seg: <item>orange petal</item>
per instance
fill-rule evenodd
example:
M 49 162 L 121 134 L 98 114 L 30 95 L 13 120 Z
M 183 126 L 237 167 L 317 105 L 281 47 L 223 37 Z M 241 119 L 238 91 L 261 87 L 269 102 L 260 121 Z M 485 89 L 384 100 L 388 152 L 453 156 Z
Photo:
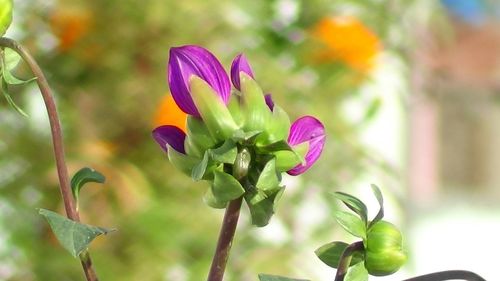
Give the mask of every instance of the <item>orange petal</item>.
M 178 107 L 173 98 L 169 93 L 168 95 L 164 96 L 157 110 L 154 120 L 154 126 L 157 127 L 164 125 L 172 125 L 177 127 L 186 133 L 186 124 L 187 114 L 185 113 Z

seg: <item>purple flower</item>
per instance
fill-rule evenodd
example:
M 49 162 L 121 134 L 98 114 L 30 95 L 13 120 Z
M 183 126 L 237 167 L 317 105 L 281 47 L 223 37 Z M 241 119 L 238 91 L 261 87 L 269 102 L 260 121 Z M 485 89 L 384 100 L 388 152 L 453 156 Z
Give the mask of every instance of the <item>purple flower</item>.
M 288 141 L 289 145 L 293 147 L 293 146 L 308 142 L 309 148 L 305 158 L 305 164 L 300 164 L 288 171 L 287 173 L 291 175 L 298 175 L 303 173 L 309 169 L 316 161 L 319 157 L 323 149 L 325 141 L 325 132 L 323 124 L 317 119 L 311 116 L 303 116 L 295 121 L 291 126 Z
M 231 93 L 231 87 L 229 79 L 223 67 L 214 55 L 207 50 L 201 47 L 192 45 L 170 48 L 170 56 L 168 64 L 168 81 L 172 95 L 179 108 L 188 114 L 199 117 L 200 115 L 191 95 L 190 84 L 190 78 L 194 75 L 199 77 L 210 85 L 211 87 L 226 105 L 227 104 Z
M 185 154 L 184 143 L 185 137 L 186 139 L 186 134 L 182 130 L 175 126 L 169 125 L 166 125 L 155 128 L 152 133 L 153 137 L 160 146 L 167 152 L 167 144 L 177 151 L 181 153 Z
M 245 73 L 251 77 L 254 78 L 252 70 L 246 58 L 243 54 L 238 54 L 235 58 L 232 63 L 231 70 L 231 80 L 234 86 L 237 90 L 241 90 L 240 85 L 240 72 L 244 72 Z

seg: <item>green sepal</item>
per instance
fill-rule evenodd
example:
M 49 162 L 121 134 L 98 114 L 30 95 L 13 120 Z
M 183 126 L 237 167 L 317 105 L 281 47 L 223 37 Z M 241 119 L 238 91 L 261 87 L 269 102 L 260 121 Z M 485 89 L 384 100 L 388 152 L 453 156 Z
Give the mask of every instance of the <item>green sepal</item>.
M 244 125 L 245 118 L 241 110 L 240 100 L 240 96 L 236 93 L 233 93 L 230 97 L 227 107 L 236 125 L 240 128 Z
M 252 224 L 261 227 L 266 226 L 273 215 L 275 211 L 275 206 L 281 197 L 285 187 L 283 187 L 264 199 L 265 195 L 261 192 L 246 192 L 244 196 L 246 202 L 250 210 L 252 222 Z
M 359 215 L 363 222 L 367 225 L 367 208 L 365 204 L 362 201 L 355 197 L 351 195 L 341 192 L 336 192 L 332 194 L 334 195 L 334 197 L 342 201 L 346 206 L 357 214 Z
M 291 124 L 288 114 L 280 107 L 275 104 L 273 110 L 272 115 L 269 121 L 266 125 L 263 133 L 257 140 L 257 144 L 264 145 L 286 140 L 288 137 L 289 131 Z
M 190 139 L 191 143 L 190 145 L 194 147 L 197 151 L 202 153 L 206 150 L 214 146 L 216 142 L 212 137 L 209 131 L 204 122 L 200 119 L 193 116 L 187 116 L 187 124 L 186 129 L 188 138 Z
M 302 163 L 302 159 L 293 151 L 288 151 L 284 150 L 282 151 L 278 151 L 273 153 L 276 158 L 276 170 L 280 172 L 285 172 L 289 170 Z
M 264 274 L 259 274 L 258 276 L 260 281 L 311 281 L 307 279 L 302 279 L 290 278 L 281 276 Z
M 192 156 L 198 158 L 202 158 L 206 150 L 204 150 L 200 147 L 195 144 L 192 136 L 188 135 L 187 134 L 184 143 L 184 148 L 186 155 Z
M 0 37 L 3 36 L 10 25 L 12 21 L 12 15 L 13 1 L 11 0 L 0 0 Z
M 60 243 L 73 257 L 77 257 L 88 248 L 89 244 L 99 235 L 106 234 L 116 230 L 114 229 L 108 229 L 80 223 L 69 219 L 54 212 L 44 209 L 39 209 L 39 214 L 45 217 L 49 224 L 53 232 Z
M 345 280 L 350 281 L 368 281 L 369 277 L 368 271 L 365 267 L 364 263 L 359 263 L 355 265 L 350 267 L 349 266 L 347 273 L 345 277 Z
M 262 154 L 269 153 L 270 153 L 278 151 L 293 151 L 292 146 L 291 148 L 287 141 L 283 140 L 281 140 L 270 144 L 264 145 L 256 145 L 257 151 L 259 153 L 264 153 Z
M 75 173 L 71 180 L 71 187 L 73 196 L 76 202 L 77 207 L 78 209 L 79 195 L 80 191 L 83 186 L 87 183 L 91 182 L 98 183 L 105 183 L 105 176 L 99 172 L 93 169 L 86 167 L 81 169 Z
M 34 80 L 36 80 L 36 77 L 33 77 L 27 80 L 22 80 L 14 76 L 11 72 L 12 69 L 9 69 L 6 63 L 5 56 L 3 52 L 2 57 L 2 77 L 3 81 L 9 85 L 21 85 L 26 84 Z
M 246 132 L 240 129 L 238 130 L 236 130 L 233 135 L 232 138 L 235 142 L 239 142 L 247 144 L 252 144 L 254 143 L 256 138 L 263 132 L 258 130 L 256 131 L 252 131 Z
M 233 140 L 229 139 L 227 139 L 220 147 L 213 149 L 209 150 L 211 159 L 219 163 L 235 164 L 234 163 L 238 152 L 236 144 Z
M 379 188 L 379 187 L 374 184 L 371 184 L 371 187 L 374 194 L 379 204 L 379 210 L 377 214 L 374 219 L 370 222 L 368 228 L 369 228 L 375 224 L 379 221 L 383 219 L 384 215 L 384 206 L 383 196 Z
M 28 116 L 13 100 L 8 91 L 8 87 L 6 82 L 2 78 L 0 81 L 1 85 L 0 89 L 4 97 L 10 106 L 17 112 L 21 115 L 25 117 L 29 117 Z
M 226 202 L 238 198 L 244 194 L 245 190 L 238 180 L 236 180 L 233 176 L 221 171 L 214 171 L 214 179 L 212 185 L 212 192 L 216 199 L 221 202 Z
M 200 159 L 192 156 L 181 153 L 175 150 L 174 148 L 167 144 L 167 153 L 169 160 L 175 168 L 179 170 L 183 173 L 191 177 L 193 168 L 200 162 Z
M 219 96 L 206 82 L 197 76 L 194 75 L 190 77 L 190 82 L 191 96 L 208 130 L 213 138 L 217 141 L 222 141 L 231 137 L 238 128 L 225 104 Z
M 364 222 L 357 216 L 352 214 L 352 213 L 341 211 L 339 211 L 335 213 L 335 215 L 336 221 L 348 232 L 357 237 L 361 238 L 366 239 L 366 226 Z
M 206 174 L 208 170 L 210 159 L 209 151 L 206 151 L 201 161 L 193 167 L 192 171 L 191 176 L 193 180 L 198 181 L 205 177 Z
M 255 80 L 243 72 L 240 72 L 241 98 L 241 108 L 244 118 L 244 123 L 243 128 L 247 131 L 257 131 L 262 130 L 265 128 L 271 117 L 271 112 L 265 101 L 265 98 L 262 90 Z
M 339 241 L 335 241 L 330 243 L 326 244 L 315 250 L 315 254 L 317 255 L 319 259 L 327 265 L 333 268 L 337 268 L 339 264 L 342 255 L 344 251 L 349 245 L 347 243 Z M 358 263 L 363 261 L 363 252 L 358 251 L 353 254 L 350 265 L 354 265 Z
M 228 201 L 222 201 L 216 198 L 213 193 L 212 188 L 213 187 L 209 187 L 206 192 L 203 198 L 204 203 L 213 208 L 219 209 L 223 209 L 227 207 L 228 203 Z
M 256 184 L 256 188 L 261 191 L 268 193 L 272 191 L 276 190 L 280 188 L 279 183 L 280 185 L 280 181 L 276 170 L 276 159 L 274 158 L 269 161 L 266 164 L 263 169 L 260 173 L 260 175 Z

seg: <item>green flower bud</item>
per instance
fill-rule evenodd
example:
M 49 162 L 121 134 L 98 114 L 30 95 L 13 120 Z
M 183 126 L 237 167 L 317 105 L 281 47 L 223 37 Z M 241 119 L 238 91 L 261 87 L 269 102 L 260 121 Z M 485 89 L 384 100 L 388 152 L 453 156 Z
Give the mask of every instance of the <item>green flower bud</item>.
M 12 21 L 12 15 L 13 1 L 11 0 L 0 0 L 0 36 L 3 36 L 10 25 Z
M 379 221 L 370 228 L 367 233 L 365 259 L 365 267 L 371 275 L 378 276 L 382 276 L 389 275 L 399 270 L 399 268 L 406 262 L 407 257 L 402 248 L 402 236 L 399 230 L 391 223 L 384 221 Z

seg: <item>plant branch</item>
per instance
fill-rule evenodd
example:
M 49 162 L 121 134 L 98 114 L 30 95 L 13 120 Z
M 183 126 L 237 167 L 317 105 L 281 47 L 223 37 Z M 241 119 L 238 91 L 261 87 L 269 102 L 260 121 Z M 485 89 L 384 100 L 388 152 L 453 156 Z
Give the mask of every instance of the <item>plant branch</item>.
M 362 241 L 358 241 L 349 245 L 343 252 L 340 259 L 335 278 L 334 280 L 337 281 L 344 281 L 344 279 L 350 265 L 352 257 L 353 254 L 358 251 L 362 251 L 364 248 L 363 242 Z
M 222 281 L 229 254 L 239 217 L 239 215 L 242 203 L 242 197 L 231 201 L 226 209 L 221 228 L 215 253 L 212 262 L 210 270 L 207 281 Z
M 469 271 L 461 270 L 450 270 L 448 271 L 444 271 L 432 273 L 403 280 L 404 281 L 434 281 L 455 280 L 478 281 L 486 281 L 485 279 L 475 273 Z
M 75 208 L 75 204 L 72 195 L 67 167 L 65 161 L 65 157 L 61 127 L 53 95 L 48 83 L 41 69 L 35 60 L 24 47 L 17 42 L 8 38 L 2 37 L 0 40 L 0 47 L 6 47 L 16 51 L 27 64 L 36 78 L 37 83 L 43 98 L 48 115 L 51 131 L 53 146 L 61 193 L 67 217 L 72 220 L 79 222 L 79 215 Z M 98 281 L 97 277 L 92 267 L 90 256 L 86 253 L 85 259 L 81 259 L 83 268 L 88 281 Z

